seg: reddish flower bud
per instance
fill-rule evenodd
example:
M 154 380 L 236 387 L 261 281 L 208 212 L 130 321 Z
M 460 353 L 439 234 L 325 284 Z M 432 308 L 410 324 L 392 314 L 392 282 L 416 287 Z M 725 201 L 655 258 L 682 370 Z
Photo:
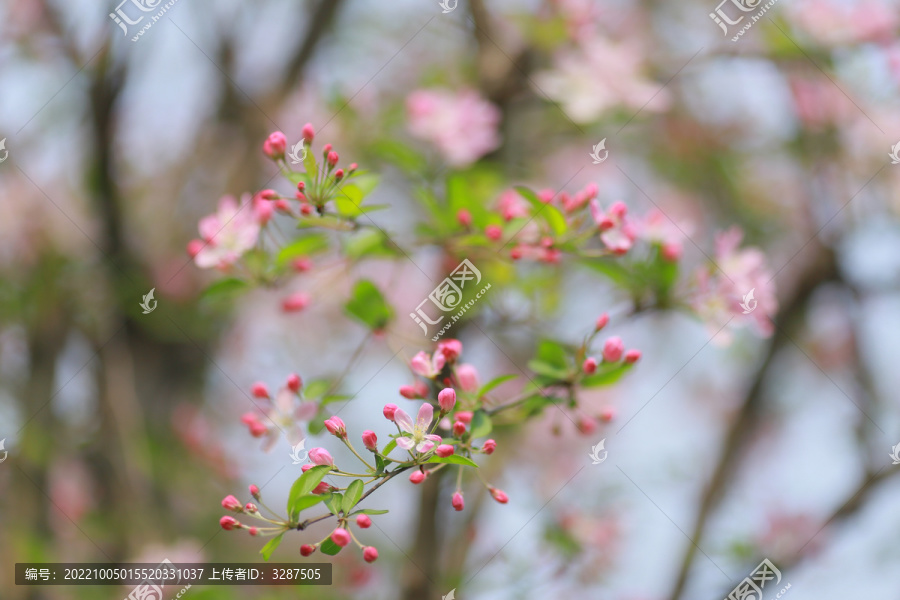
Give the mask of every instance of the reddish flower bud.
M 335 171 L 334 177 L 336 181 L 340 181 L 344 176 L 344 172 L 343 169 L 339 169 Z
M 492 496 L 498 503 L 505 504 L 507 503 L 509 499 L 506 493 L 496 488 L 491 487 L 489 489 Z
M 461 437 L 466 431 L 466 424 L 461 421 L 455 421 L 453 425 L 453 434 L 457 437 Z
M 268 427 L 259 421 L 255 421 L 255 422 L 249 425 L 250 434 L 254 437 L 262 437 L 268 433 Z
M 469 210 L 464 209 L 460 209 L 457 213 L 456 217 L 458 222 L 463 226 L 467 227 L 471 226 L 472 220 L 472 216 Z
M 266 385 L 261 382 L 255 382 L 251 387 L 251 392 L 254 397 L 261 398 L 269 398 L 269 392 Z
M 544 189 L 539 191 L 537 195 L 540 201 L 546 204 L 548 204 L 552 201 L 555 196 L 555 193 L 553 189 Z
M 609 338 L 604 342 L 603 353 L 604 362 L 617 362 L 622 358 L 624 351 L 624 344 L 620 337 L 615 336 Z
M 250 527 L 248 531 L 251 536 L 257 536 L 258 534 L 258 529 L 255 527 Z
M 300 311 L 307 307 L 311 300 L 309 294 L 302 292 L 297 292 L 290 295 L 282 301 L 282 309 L 286 312 L 295 312 Z
M 300 211 L 302 215 L 308 215 L 312 214 L 313 210 L 312 206 L 308 204 L 304 204 L 302 205 L 301 206 Z
M 316 549 L 316 546 L 312 545 L 305 544 L 300 546 L 300 554 L 305 557 L 307 557 L 314 553 Z
M 325 428 L 332 434 L 339 438 L 343 438 L 347 436 L 345 424 L 338 416 L 333 416 L 324 421 Z
M 348 168 L 348 172 L 351 173 L 358 169 L 358 167 L 357 163 L 351 163 Z
M 640 350 L 635 349 L 631 349 L 626 352 L 624 356 L 625 363 L 629 364 L 633 364 L 637 362 L 641 358 L 642 354 Z
M 454 454 L 455 450 L 454 445 L 443 444 L 438 446 L 435 450 L 435 454 L 440 457 L 446 457 Z
M 292 266 L 295 271 L 299 273 L 302 272 L 306 272 L 312 269 L 313 265 L 313 261 L 308 257 L 304 257 L 295 258 L 292 262 Z
M 451 412 L 456 403 L 456 392 L 451 388 L 445 388 L 438 393 L 438 402 L 441 409 L 444 413 Z
M 589 357 L 584 361 L 582 369 L 584 373 L 590 375 L 595 373 L 598 365 L 597 360 L 593 357 Z
M 229 531 L 235 528 L 240 528 L 241 526 L 240 522 L 230 516 L 223 516 L 220 520 L 220 526 L 225 530 Z
M 266 189 L 259 192 L 258 196 L 260 199 L 269 201 L 279 199 L 279 194 L 275 190 L 271 189 Z
M 189 242 L 187 246 L 187 252 L 192 259 L 204 248 L 205 244 L 202 240 L 194 239 Z
M 517 260 L 521 259 L 523 255 L 523 251 L 521 247 L 517 246 L 510 251 L 510 258 L 513 260 Z
M 302 385 L 302 380 L 300 376 L 294 373 L 293 373 L 288 376 L 287 381 L 287 387 L 293 392 L 297 393 L 300 389 Z
M 595 331 L 599 331 L 603 329 L 607 325 L 609 321 L 609 315 L 606 313 L 602 313 L 597 319 L 595 326 Z
M 243 504 L 232 495 L 228 495 L 223 499 L 221 503 L 223 508 L 236 512 L 243 512 Z
M 263 145 L 263 151 L 266 156 L 274 160 L 279 159 L 283 159 L 287 145 L 287 141 L 285 136 L 281 131 L 277 131 L 270 134 Z
M 458 491 L 453 494 L 453 495 L 451 504 L 456 511 L 462 511 L 464 508 L 464 499 L 462 493 Z
M 419 389 L 414 385 L 404 385 L 399 388 L 399 392 L 402 397 L 409 399 L 418 399 L 424 397 L 419 393 Z
M 247 503 L 244 508 L 245 511 L 249 513 L 256 513 L 258 512 L 258 508 L 255 504 L 251 503 Z
M 364 548 L 363 553 L 364 560 L 369 563 L 374 562 L 378 557 L 378 553 L 377 548 L 370 546 Z
M 336 544 L 341 547 L 345 547 L 350 543 L 351 539 L 349 533 L 346 529 L 338 527 L 331 534 L 331 540 Z
M 502 235 L 502 230 L 500 226 L 494 225 L 490 225 L 485 228 L 485 233 L 488 238 L 495 241 L 501 239 Z
M 301 181 L 297 183 L 297 188 L 299 192 L 303 192 L 304 191 L 306 186 L 305 183 L 306 182 Z
M 616 412 L 614 408 L 610 406 L 602 408 L 599 416 L 600 420 L 606 423 L 611 422 L 615 418 Z
M 489 455 L 495 451 L 497 445 L 495 439 L 488 439 L 483 443 L 482 448 L 482 452 Z
M 257 485 L 251 484 L 249 487 L 249 491 L 252 497 L 258 500 L 259 499 L 260 491 Z
M 377 451 L 377 435 L 372 430 L 367 430 L 362 433 L 362 440 L 366 448 L 372 451 Z
M 460 421 L 466 424 L 470 424 L 474 414 L 470 411 L 458 411 L 455 416 L 456 420 Z
M 370 517 L 365 514 L 359 514 L 356 519 L 356 522 L 359 527 L 365 529 L 370 527 L 372 523 Z
M 309 459 L 316 465 L 327 465 L 334 466 L 334 462 L 333 458 L 327 450 L 321 447 L 317 447 L 310 450 L 308 454 Z
M 332 151 L 327 153 L 327 162 L 330 167 L 334 167 L 339 161 L 339 156 L 337 152 Z
M 389 403 L 384 406 L 383 410 L 383 414 L 385 418 L 391 421 L 394 421 L 396 411 L 398 410 L 398 406 L 394 404 Z
M 462 344 L 459 340 L 453 339 L 448 339 L 438 343 L 437 351 L 441 353 L 447 362 L 453 362 L 461 355 L 463 348 Z
M 332 145 L 330 144 L 325 144 L 323 147 L 323 155 L 326 156 L 332 149 Z
M 668 242 L 661 245 L 661 254 L 664 259 L 670 262 L 677 262 L 681 257 L 683 253 L 683 248 L 681 243 L 677 242 Z
M 314 139 L 315 135 L 315 131 L 311 123 L 306 123 L 302 129 L 302 136 L 307 145 L 311 144 Z
M 280 211 L 285 212 L 290 212 L 290 206 L 288 200 L 282 198 L 275 201 L 275 208 Z
M 596 431 L 597 427 L 595 420 L 586 416 L 584 416 L 579 419 L 577 426 L 578 430 L 583 434 L 588 435 Z
M 418 484 L 425 480 L 425 475 L 422 471 L 416 470 L 410 474 L 409 479 L 413 484 Z

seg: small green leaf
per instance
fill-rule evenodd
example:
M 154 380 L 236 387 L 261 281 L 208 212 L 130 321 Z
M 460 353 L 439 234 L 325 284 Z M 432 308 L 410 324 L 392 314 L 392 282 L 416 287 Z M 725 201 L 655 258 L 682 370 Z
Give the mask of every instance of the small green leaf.
M 303 389 L 304 397 L 308 399 L 316 399 L 323 395 L 330 390 L 333 384 L 331 381 L 323 379 L 317 379 L 305 383 Z
M 339 395 L 328 395 L 323 397 L 319 403 L 323 406 L 334 402 L 345 401 L 353 398 L 353 396 L 347 395 Z
M 383 456 L 387 456 L 397 447 L 397 443 L 396 439 L 392 439 L 384 448 L 381 453 Z
M 361 514 L 372 515 L 378 515 L 385 514 L 389 512 L 388 510 L 374 509 L 362 509 L 352 512 L 353 515 Z
M 375 475 L 381 475 L 384 471 L 387 463 L 381 455 L 375 455 L 376 467 Z
M 322 252 L 328 249 L 329 245 L 329 241 L 327 235 L 323 233 L 313 233 L 303 236 L 281 249 L 277 257 L 277 263 L 283 264 L 290 260 L 298 257 L 310 255 Z
M 250 286 L 246 281 L 232 277 L 216 280 L 202 293 L 202 298 L 206 299 L 222 297 L 243 291 Z
M 474 467 L 478 467 L 477 463 L 466 457 L 454 454 L 446 457 L 433 456 L 426 462 L 431 463 L 441 463 L 461 465 Z
M 509 374 L 507 375 L 500 376 L 492 380 L 483 386 L 478 392 L 477 396 L 481 397 L 507 381 L 514 379 L 518 376 L 513 374 Z
M 587 388 L 612 385 L 618 381 L 631 370 L 633 364 L 624 363 L 611 364 L 609 369 L 605 369 L 601 366 L 595 374 L 585 377 L 581 381 L 581 386 Z
M 342 507 L 343 495 L 339 493 L 333 493 L 326 503 L 332 514 L 336 515 L 340 512 Z
M 305 472 L 294 482 L 289 493 L 288 502 L 288 510 L 290 513 L 290 508 L 297 499 L 310 493 L 333 468 L 329 465 L 320 465 L 312 468 Z
M 319 550 L 324 554 L 331 556 L 337 555 L 341 551 L 342 547 L 337 545 L 329 536 L 319 547 Z
M 348 514 L 359 501 L 362 495 L 364 487 L 363 481 L 360 479 L 356 479 L 348 486 L 345 492 L 342 503 L 341 508 L 344 513 Z
M 492 423 L 491 419 L 484 410 L 479 409 L 474 412 L 471 424 L 471 438 L 479 438 L 487 436 L 492 431 Z
M 288 506 L 289 517 L 291 521 L 296 521 L 302 511 L 326 500 L 328 495 L 305 494 L 292 499 Z
M 306 147 L 307 151 L 306 156 L 303 162 L 306 173 L 309 177 L 315 179 L 318 175 L 318 167 L 315 154 L 309 146 Z
M 387 303 L 381 292 L 371 281 L 363 279 L 357 282 L 348 301 L 345 306 L 345 311 L 351 316 L 357 319 L 373 330 L 382 330 L 393 317 L 393 310 Z
M 569 374 L 567 370 L 556 367 L 541 360 L 530 360 L 527 365 L 529 369 L 538 374 L 556 380 L 564 380 L 568 378 Z
M 274 551 L 280 544 L 284 533 L 282 533 L 271 539 L 268 543 L 266 543 L 260 551 L 260 553 L 263 557 L 265 561 L 268 561 Z
M 569 367 L 568 358 L 568 353 L 562 345 L 556 342 L 548 340 L 544 340 L 539 343 L 536 358 L 554 367 L 565 369 Z
M 545 220 L 555 235 L 561 235 L 566 232 L 567 226 L 565 218 L 558 208 L 551 204 L 542 202 L 532 190 L 523 186 L 516 186 L 516 191 L 531 203 L 534 209 L 534 215 L 539 216 Z

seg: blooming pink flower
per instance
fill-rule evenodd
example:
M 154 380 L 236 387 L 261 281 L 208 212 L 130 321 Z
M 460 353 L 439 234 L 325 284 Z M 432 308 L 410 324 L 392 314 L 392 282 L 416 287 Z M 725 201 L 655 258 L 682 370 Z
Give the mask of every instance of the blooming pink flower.
M 446 363 L 446 358 L 442 352 L 435 352 L 433 358 L 423 351 L 419 351 L 411 360 L 411 367 L 414 372 L 427 378 L 432 379 L 440 373 Z
M 274 399 L 264 398 L 269 400 L 264 412 L 269 424 L 263 423 L 255 413 L 247 413 L 240 418 L 250 429 L 251 433 L 255 437 L 267 436 L 263 448 L 264 452 L 270 450 L 278 440 L 279 435 L 283 432 L 289 444 L 293 446 L 304 440 L 304 433 L 299 423 L 310 421 L 315 416 L 318 410 L 317 404 L 313 402 L 299 402 L 296 393 L 287 386 L 280 388 Z
M 609 211 L 604 214 L 597 200 L 591 200 L 590 205 L 591 215 L 601 232 L 601 240 L 609 250 L 616 254 L 625 254 L 632 246 L 637 236 L 634 226 L 626 219 L 627 207 L 622 202 L 617 202 L 610 206 Z
M 362 433 L 362 440 L 366 448 L 372 451 L 377 451 L 377 435 L 372 430 L 367 430 Z
M 378 557 L 378 552 L 376 548 L 371 546 L 364 547 L 363 554 L 364 560 L 369 563 L 374 562 Z
M 445 388 L 438 393 L 438 402 L 441 409 L 444 413 L 451 412 L 456 403 L 456 392 L 451 388 Z
M 414 447 L 419 453 L 425 453 L 429 451 L 442 441 L 442 437 L 427 433 L 433 419 L 433 407 L 427 402 L 420 407 L 415 425 L 406 412 L 397 408 L 394 420 L 403 432 L 410 435 L 396 438 L 397 445 L 406 450 L 410 450 Z
M 501 193 L 497 206 L 504 220 L 509 221 L 516 218 L 527 218 L 530 214 L 530 206 L 524 198 L 514 189 L 508 189 Z
M 321 447 L 317 447 L 310 450 L 308 454 L 310 460 L 316 465 L 327 465 L 334 466 L 334 462 L 333 458 L 327 450 Z
M 346 529 L 338 527 L 331 534 L 331 540 L 337 545 L 342 547 L 346 546 L 350 543 L 351 539 L 349 533 Z
M 446 457 L 454 454 L 455 450 L 454 446 L 449 444 L 443 444 L 438 446 L 435 450 L 435 455 L 442 457 Z
M 479 374 L 477 370 L 473 365 L 464 363 L 457 366 L 455 370 L 455 374 L 461 389 L 468 393 L 476 393 L 480 388 L 480 383 Z
M 499 146 L 500 140 L 497 130 L 501 117 L 499 109 L 485 100 L 476 91 L 466 90 L 457 93 L 439 89 L 435 90 L 418 90 L 409 95 L 406 102 L 409 130 L 414 136 L 434 144 L 447 162 L 454 167 L 465 167 Z
M 605 362 L 618 362 L 622 357 L 625 350 L 623 341 L 617 335 L 609 338 L 604 342 L 603 353 L 603 358 Z
M 359 514 L 356 519 L 356 522 L 359 527 L 364 529 L 370 527 L 372 523 L 370 517 L 365 514 Z
M 672 261 L 678 260 L 683 252 L 682 242 L 685 236 L 682 232 L 683 229 L 689 229 L 688 225 L 681 226 L 675 223 L 659 210 L 654 208 L 647 213 L 635 226 L 638 236 L 649 243 L 660 245 L 663 257 Z
M 338 416 L 333 416 L 324 421 L 324 426 L 329 432 L 337 437 L 342 438 L 346 437 L 347 434 L 345 424 Z
M 246 196 L 239 206 L 232 196 L 225 196 L 220 199 L 217 212 L 200 220 L 198 229 L 202 239 L 206 244 L 195 253 L 194 260 L 196 265 L 201 268 L 225 268 L 233 264 L 246 252 L 255 246 L 260 232 L 260 224 Z
M 497 445 L 495 439 L 486 439 L 482 446 L 482 452 L 488 455 L 492 454 L 495 450 Z
M 456 511 L 462 511 L 464 508 L 464 500 L 463 496 L 461 492 L 457 491 L 453 495 L 451 504 Z

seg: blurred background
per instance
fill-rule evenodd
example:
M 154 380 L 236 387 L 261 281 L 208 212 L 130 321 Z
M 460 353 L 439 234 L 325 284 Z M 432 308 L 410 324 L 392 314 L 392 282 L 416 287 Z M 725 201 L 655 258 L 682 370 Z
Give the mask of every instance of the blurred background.
M 380 491 L 376 508 L 391 508 L 366 534 L 381 556 L 372 566 L 348 551 L 335 558 L 335 585 L 327 588 L 193 587 L 187 598 L 438 598 L 455 588 L 458 599 L 546 598 L 566 594 L 623 600 L 721 599 L 765 557 L 780 567 L 790 598 L 896 598 L 900 583 L 900 488 L 890 454 L 900 438 L 898 339 L 900 328 L 900 172 L 889 154 L 900 139 L 900 3 L 889 0 L 779 0 L 734 42 L 748 18 L 724 31 L 709 14 L 746 15 L 735 2 L 537 1 L 438 1 L 284 0 L 177 0 L 150 29 L 116 23 L 109 13 L 139 14 L 130 3 L 38 0 L 0 0 L 0 139 L 0 291 L 0 436 L 9 455 L 0 465 L 0 595 L 4 600 L 124 598 L 127 587 L 15 587 L 13 563 L 32 561 L 259 561 L 259 540 L 219 529 L 220 498 L 255 484 L 278 506 L 299 473 L 284 439 L 267 453 L 239 422 L 255 380 L 277 388 L 292 371 L 307 379 L 342 376 L 342 392 L 355 398 L 340 412 L 351 431 L 389 432 L 380 410 L 411 377 L 405 362 L 418 350 L 415 324 L 375 338 L 341 313 L 350 285 L 361 272 L 387 284 L 400 314 L 426 296 L 443 269 L 441 249 L 415 241 L 424 212 L 416 192 L 476 163 L 502 185 L 574 190 L 596 181 L 603 204 L 622 199 L 636 213 L 658 208 L 682 227 L 685 268 L 705 263 L 716 232 L 736 224 L 766 256 L 780 306 L 771 337 L 738 330 L 728 344 L 693 315 L 650 305 L 631 317 L 630 299 L 580 265 L 523 268 L 457 336 L 485 379 L 508 373 L 522 375 L 540 336 L 577 341 L 603 310 L 614 316 L 610 329 L 644 352 L 639 368 L 615 387 L 582 398 L 588 409 L 614 408 L 617 418 L 586 436 L 552 411 L 526 426 L 498 431 L 499 450 L 481 470 L 512 498 L 504 507 L 473 486 L 464 513 L 453 512 L 442 483 L 415 487 L 398 480 Z M 201 293 L 217 276 L 194 266 L 184 248 L 221 196 L 272 188 L 277 170 L 259 149 L 269 132 L 281 129 L 294 141 L 307 121 L 348 160 L 383 175 L 373 199 L 391 207 L 370 217 L 412 255 L 326 269 L 291 285 L 314 298 L 308 311 L 284 315 L 281 290 L 256 290 L 227 301 L 210 301 Z M 411 125 L 411 93 L 424 89 L 477 96 L 445 131 L 433 134 Z M 298 563 L 304 537 L 288 536 L 271 560 Z M 591 465 L 590 448 L 605 438 L 609 460 Z M 152 287 L 160 308 L 146 316 L 138 304 Z M 610 160 L 594 165 L 589 153 L 603 139 Z M 306 448 L 332 441 L 316 435 Z

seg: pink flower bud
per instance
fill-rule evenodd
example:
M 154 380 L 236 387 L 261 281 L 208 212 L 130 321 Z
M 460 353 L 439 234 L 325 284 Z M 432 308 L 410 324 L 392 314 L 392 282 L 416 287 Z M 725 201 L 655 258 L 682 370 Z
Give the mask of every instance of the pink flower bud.
M 539 191 L 537 195 L 539 200 L 545 204 L 549 204 L 553 199 L 556 195 L 554 189 L 544 189 Z
M 339 160 L 339 156 L 337 152 L 332 151 L 327 153 L 327 160 L 329 167 L 333 167 L 337 164 Z
M 306 272 L 312 269 L 313 265 L 313 261 L 308 257 L 298 257 L 292 261 L 292 266 L 295 271 L 299 273 Z
M 603 359 L 607 362 L 617 362 L 621 359 L 624 352 L 624 344 L 620 337 L 615 336 L 609 338 L 604 342 L 603 353 Z
M 452 504 L 453 508 L 457 511 L 462 511 L 464 508 L 464 499 L 462 493 L 458 491 L 453 494 L 452 500 Z
M 463 226 L 467 227 L 471 226 L 472 220 L 472 215 L 468 210 L 464 209 L 460 209 L 457 213 L 456 217 L 458 222 Z
M 359 514 L 356 519 L 356 522 L 359 527 L 365 529 L 370 527 L 372 523 L 370 517 L 365 514 Z
M 343 438 L 347 436 L 345 424 L 338 416 L 333 416 L 324 421 L 325 428 L 332 434 L 339 438 Z
M 269 398 L 269 392 L 266 385 L 261 382 L 255 382 L 251 387 L 251 392 L 254 397 L 261 398 Z
M 263 151 L 265 155 L 274 160 L 284 158 L 287 142 L 285 135 L 281 131 L 277 131 L 270 134 L 263 145 Z
M 399 388 L 399 392 L 402 397 L 409 399 L 419 399 L 423 397 L 420 393 L 419 389 L 414 385 L 404 385 Z
M 455 374 L 461 388 L 468 393 L 476 393 L 480 388 L 480 381 L 477 369 L 472 364 L 461 364 L 456 367 Z
M 336 181 L 340 181 L 344 177 L 344 173 L 343 169 L 337 169 L 334 174 L 334 177 Z
M 332 145 L 330 144 L 325 144 L 323 147 L 323 155 L 326 156 L 332 149 Z
M 460 421 L 466 424 L 470 424 L 474 414 L 470 411 L 458 411 L 455 416 L 456 420 Z
M 595 331 L 599 331 L 603 329 L 607 325 L 609 321 L 609 315 L 606 313 L 602 313 L 597 319 L 595 327 Z
M 661 249 L 661 254 L 664 259 L 670 262 L 677 262 L 681 257 L 683 253 L 683 248 L 681 243 L 677 242 L 667 242 L 662 244 Z
M 245 511 L 249 513 L 256 513 L 258 512 L 258 508 L 255 504 L 251 503 L 247 503 L 244 508 Z
M 314 139 L 315 135 L 315 131 L 311 123 L 306 123 L 302 129 L 302 136 L 307 145 L 312 143 Z
M 327 450 L 321 447 L 317 447 L 310 450 L 308 454 L 310 460 L 316 465 L 327 465 L 334 466 L 334 462 L 333 458 Z
M 301 181 L 297 183 L 297 188 L 299 192 L 303 192 L 304 191 L 306 186 L 305 183 L 306 182 Z
M 293 373 L 288 376 L 287 381 L 287 386 L 292 392 L 297 393 L 300 389 L 302 385 L 302 380 L 299 375 Z
M 597 427 L 595 420 L 586 416 L 584 416 L 579 419 L 577 426 L 578 430 L 583 434 L 587 435 L 591 434 L 596 431 Z
M 364 560 L 369 563 L 376 561 L 378 557 L 378 553 L 377 548 L 370 546 L 364 548 L 363 553 Z
M 609 423 L 615 418 L 616 412 L 614 408 L 609 406 L 602 408 L 599 416 L 600 420 L 605 423 Z
M 597 360 L 593 357 L 589 357 L 584 361 L 582 369 L 584 373 L 590 375 L 595 373 L 598 365 Z
M 191 258 L 195 258 L 200 251 L 204 248 L 205 244 L 202 240 L 194 239 L 189 242 L 187 246 L 187 252 Z
M 240 528 L 241 524 L 237 520 L 230 516 L 223 516 L 220 520 L 220 526 L 225 530 L 229 531 L 235 528 Z
M 290 206 L 287 200 L 282 198 L 275 201 L 275 208 L 281 212 L 290 213 Z
M 421 471 L 417 470 L 411 473 L 408 480 L 414 484 L 418 484 L 425 480 L 425 474 Z
M 348 168 L 348 172 L 351 173 L 357 170 L 359 168 L 358 167 L 357 163 L 351 163 Z
M 305 557 L 307 557 L 314 553 L 316 549 L 316 546 L 312 545 L 305 544 L 300 546 L 300 554 Z
M 616 201 L 610 206 L 609 211 L 612 215 L 621 220 L 626 216 L 627 212 L 627 206 L 621 201 Z
M 372 451 L 377 451 L 377 435 L 372 430 L 367 430 L 362 433 L 362 439 L 364 446 L 368 449 Z
M 440 457 L 447 457 L 454 454 L 455 450 L 454 445 L 443 444 L 438 446 L 435 450 L 435 454 Z
M 258 529 L 255 527 L 250 527 L 248 531 L 251 536 L 257 536 L 258 534 Z
M 445 388 L 438 393 L 438 402 L 442 411 L 446 413 L 452 411 L 452 410 L 456 403 L 456 392 L 451 388 Z
M 254 437 L 262 437 L 268 433 L 268 427 L 261 422 L 257 421 L 249 425 L 250 434 Z
M 634 364 L 640 359 L 642 354 L 640 350 L 635 349 L 631 349 L 626 352 L 624 356 L 625 363 L 630 364 Z
M 323 494 L 330 491 L 331 487 L 328 483 L 323 481 L 318 484 L 310 493 L 318 495 Z
M 523 255 L 523 249 L 519 246 L 515 246 L 510 252 L 510 258 L 513 260 L 517 260 L 521 259 Z
M 437 350 L 439 352 L 443 355 L 447 362 L 452 362 L 460 356 L 463 350 L 462 344 L 459 340 L 453 339 L 447 339 L 449 340 L 444 340 L 438 343 Z
M 241 502 L 236 499 L 233 495 L 228 495 L 223 499 L 221 503 L 223 508 L 236 512 L 243 512 L 243 506 Z
M 496 488 L 491 487 L 489 489 L 492 496 L 498 503 L 505 504 L 507 503 L 509 499 L 506 493 Z
M 257 485 L 251 484 L 249 487 L 249 491 L 252 497 L 258 500 L 259 499 L 260 491 Z
M 502 236 L 502 230 L 500 226 L 494 225 L 490 225 L 485 228 L 485 233 L 488 238 L 495 241 L 500 240 Z
M 383 410 L 383 414 L 385 418 L 391 421 L 394 421 L 396 411 L 398 410 L 398 406 L 394 404 L 389 403 L 384 406 Z
M 286 312 L 296 312 L 302 310 L 307 307 L 311 300 L 309 294 L 302 292 L 297 292 L 290 295 L 282 301 L 282 309 Z
M 489 455 L 495 451 L 497 445 L 495 439 L 488 439 L 483 443 L 482 448 L 482 452 Z
M 306 215 L 310 215 L 313 211 L 313 209 L 311 205 L 307 204 L 303 204 L 300 209 L 301 214 Z
M 338 527 L 331 534 L 331 540 L 336 544 L 341 547 L 345 547 L 350 543 L 351 539 L 349 533 L 346 529 Z
M 453 434 L 457 437 L 461 437 L 466 431 L 466 424 L 461 421 L 455 421 L 453 425 Z
M 262 200 L 270 201 L 275 200 L 279 198 L 279 194 L 275 190 L 271 189 L 266 189 L 259 192 L 258 197 Z

